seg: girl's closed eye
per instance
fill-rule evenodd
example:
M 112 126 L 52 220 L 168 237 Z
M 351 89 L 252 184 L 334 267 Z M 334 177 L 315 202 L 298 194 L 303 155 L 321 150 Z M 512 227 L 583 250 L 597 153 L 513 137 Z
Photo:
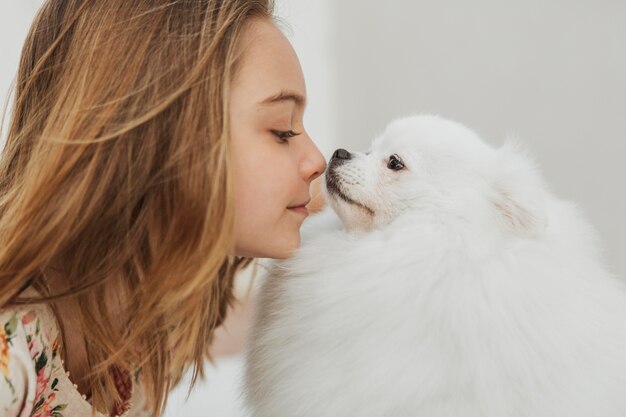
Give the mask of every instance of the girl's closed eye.
M 279 139 L 279 142 L 283 143 L 287 143 L 289 138 L 291 138 L 301 134 L 301 132 L 296 132 L 292 130 L 283 131 L 277 130 L 271 130 L 271 133 Z

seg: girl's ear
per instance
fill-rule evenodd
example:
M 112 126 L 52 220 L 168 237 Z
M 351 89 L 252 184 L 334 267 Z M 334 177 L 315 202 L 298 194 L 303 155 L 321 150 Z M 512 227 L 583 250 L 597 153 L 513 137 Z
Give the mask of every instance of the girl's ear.
M 508 140 L 498 151 L 498 159 L 496 163 L 493 204 L 496 209 L 498 220 L 505 228 L 520 236 L 529 237 L 536 236 L 544 232 L 547 226 L 547 209 L 546 204 L 547 190 L 535 164 L 518 141 Z

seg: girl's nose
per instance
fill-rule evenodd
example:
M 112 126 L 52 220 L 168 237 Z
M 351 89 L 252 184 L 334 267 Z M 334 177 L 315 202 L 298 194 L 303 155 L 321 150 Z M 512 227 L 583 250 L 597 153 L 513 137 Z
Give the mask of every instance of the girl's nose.
M 304 172 L 304 177 L 307 181 L 311 181 L 318 177 L 323 173 L 326 168 L 326 162 L 324 157 L 312 140 L 309 139 L 310 145 L 307 154 Z

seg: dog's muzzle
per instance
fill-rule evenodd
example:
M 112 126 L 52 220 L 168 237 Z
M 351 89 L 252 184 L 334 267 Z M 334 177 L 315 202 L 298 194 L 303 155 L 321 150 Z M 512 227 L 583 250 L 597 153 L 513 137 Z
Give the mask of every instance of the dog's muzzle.
M 331 162 L 334 160 L 341 160 L 343 161 L 352 159 L 352 156 L 349 151 L 346 150 L 342 148 L 338 148 L 333 154 L 331 158 Z
M 343 148 L 338 148 L 332 155 L 328 163 L 325 175 L 326 183 L 328 186 L 329 190 L 336 190 L 337 188 L 338 179 L 335 170 L 336 168 L 352 158 L 352 154 Z

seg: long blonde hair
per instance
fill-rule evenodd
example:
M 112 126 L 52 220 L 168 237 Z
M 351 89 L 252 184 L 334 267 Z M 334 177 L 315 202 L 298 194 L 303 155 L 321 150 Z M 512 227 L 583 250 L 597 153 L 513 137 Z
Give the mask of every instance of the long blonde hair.
M 87 349 L 94 409 L 106 409 L 112 400 L 121 401 L 110 371 L 117 368 L 131 374 L 140 368 L 154 416 L 161 412 L 168 392 L 188 367 L 193 367 L 194 380 L 202 371 L 214 330 L 221 322 L 232 299 L 233 275 L 250 260 L 233 257 L 233 205 L 228 136 L 228 89 L 237 60 L 237 39 L 252 18 L 272 18 L 272 0 L 47 0 L 35 19 L 22 52 L 11 121 L 0 165 L 0 307 L 23 302 L 47 302 L 77 296 Z M 62 275 L 70 290 L 34 299 L 20 297 L 20 290 L 30 285 L 46 289 L 45 271 L 54 268 Z M 124 287 L 127 302 L 123 306 L 125 326 L 116 326 L 101 293 L 112 285 Z

